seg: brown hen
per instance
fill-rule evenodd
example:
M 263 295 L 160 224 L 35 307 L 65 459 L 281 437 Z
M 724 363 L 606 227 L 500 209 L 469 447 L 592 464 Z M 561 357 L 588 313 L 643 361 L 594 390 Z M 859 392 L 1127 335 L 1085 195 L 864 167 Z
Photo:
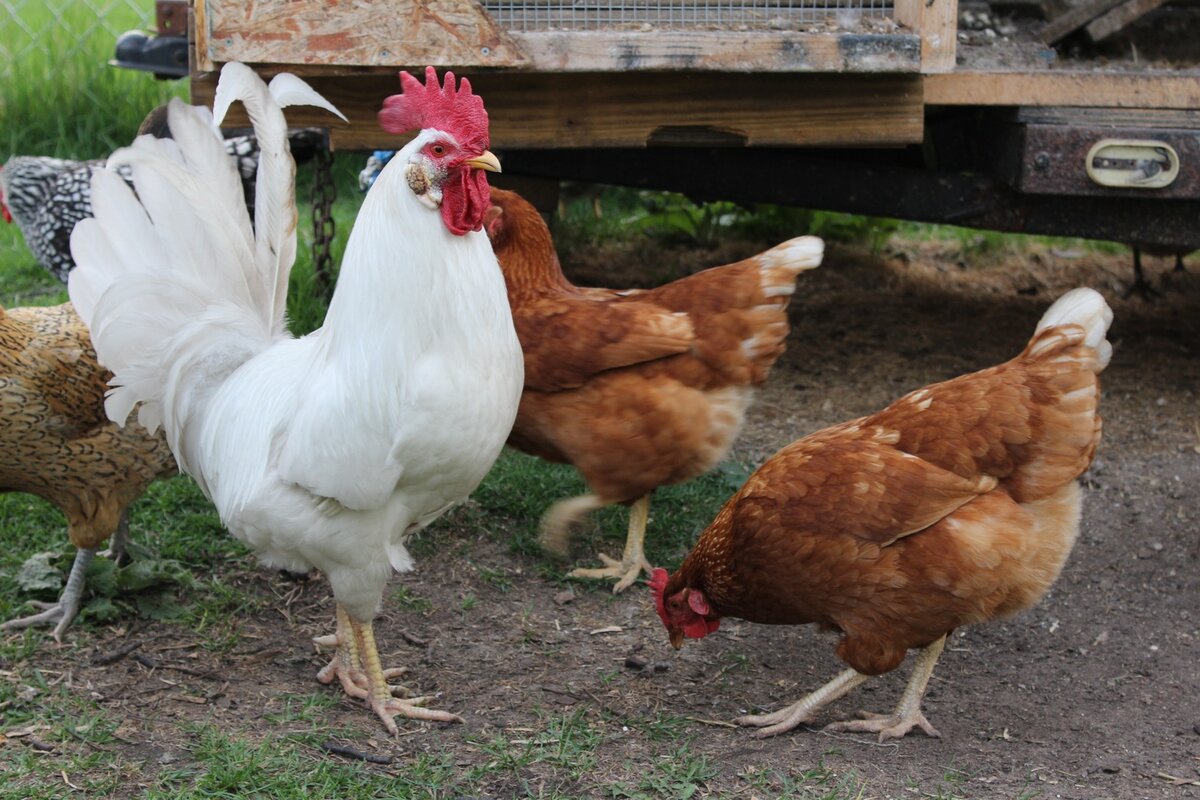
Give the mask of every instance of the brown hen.
M 712 268 L 648 291 L 574 287 L 563 275 L 548 228 L 536 210 L 515 193 L 492 188 L 493 216 L 487 228 L 507 282 L 509 299 L 525 359 L 525 387 L 509 445 L 547 460 L 573 464 L 583 475 L 593 493 L 555 503 L 542 519 L 542 542 L 549 551 L 565 554 L 570 524 L 586 512 L 616 503 L 633 503 L 623 558 L 602 557 L 605 568 L 574 570 L 573 577 L 617 578 L 614 591 L 624 590 L 649 566 L 642 551 L 651 493 L 659 486 L 685 481 L 709 470 L 724 457 L 738 434 L 753 391 L 783 351 L 789 328 L 786 311 L 799 273 L 820 265 L 824 244 L 816 237 L 799 237 L 744 261 Z
M 1081 492 L 1075 480 L 1092 461 L 1100 436 L 1098 375 L 1112 356 L 1105 334 L 1113 316 L 1101 296 L 1088 288 L 1068 292 L 1046 312 L 1025 352 L 1005 364 L 915 391 L 878 413 L 812 434 L 782 449 L 755 472 L 717 515 L 673 577 L 656 568 L 651 583 L 658 611 L 674 645 L 714 632 L 725 615 L 768 624 L 815 624 L 841 634 L 836 654 L 852 668 L 781 712 L 740 718 L 739 724 L 761 727 L 764 737 L 792 729 L 868 678 L 897 668 L 910 648 L 924 648 L 895 713 L 832 725 L 834 729 L 876 732 L 880 739 L 903 736 L 914 726 L 938 736 L 921 711 L 922 696 L 947 635 L 959 626 L 1013 614 L 1034 604 L 1057 578 L 1078 533 Z
M 110 374 L 98 365 L 87 328 L 69 303 L 53 307 L 0 310 L 0 490 L 33 493 L 58 507 L 67 518 L 69 539 L 79 550 L 60 601 L 33 616 L 6 622 L 0 628 L 8 630 L 57 621 L 54 636 L 59 640 L 78 612 L 85 570 L 97 547 L 116 532 L 127 533 L 127 508 L 154 479 L 175 473 L 175 462 L 162 434 L 151 436 L 134 422 L 122 429 L 107 419 L 104 410 L 104 395 Z

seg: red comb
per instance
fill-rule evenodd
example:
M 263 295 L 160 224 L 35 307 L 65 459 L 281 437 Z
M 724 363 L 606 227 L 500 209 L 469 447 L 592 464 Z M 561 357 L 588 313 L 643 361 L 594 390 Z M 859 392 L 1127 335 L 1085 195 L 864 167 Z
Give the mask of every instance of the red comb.
M 469 81 L 464 77 L 457 85 L 453 72 L 446 71 L 443 85 L 439 86 L 435 67 L 427 66 L 424 85 L 405 70 L 399 73 L 403 94 L 388 96 L 377 117 L 383 130 L 393 134 L 401 134 L 415 130 L 435 128 L 455 136 L 462 146 L 483 151 L 489 147 L 488 118 L 481 98 L 473 93 Z
M 648 581 L 648 585 L 656 594 L 660 594 L 664 591 L 668 581 L 669 576 L 667 571 L 663 568 L 654 568 L 651 573 L 651 577 Z

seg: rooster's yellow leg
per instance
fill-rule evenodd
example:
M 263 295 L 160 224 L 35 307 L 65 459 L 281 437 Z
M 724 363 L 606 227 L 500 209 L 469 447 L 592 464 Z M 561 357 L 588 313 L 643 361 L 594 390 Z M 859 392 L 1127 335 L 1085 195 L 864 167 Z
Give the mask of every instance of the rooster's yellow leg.
M 399 716 L 430 721 L 463 722 L 462 717 L 445 711 L 424 708 L 423 704 L 435 698 L 429 696 L 400 699 L 392 697 L 392 689 L 387 682 L 388 675 L 396 670 L 382 670 L 371 622 L 360 623 L 348 617 L 367 676 L 369 691 L 367 697 L 368 705 L 381 719 L 390 733 L 397 736 L 398 730 L 393 717 Z
M 755 734 L 760 738 L 764 738 L 788 731 L 809 720 L 819 710 L 829 703 L 841 697 L 868 679 L 869 676 L 860 673 L 853 669 L 849 669 L 838 674 L 835 678 L 790 706 L 770 714 L 745 716 L 735 719 L 736 724 L 763 728 Z
M 877 733 L 880 742 L 890 738 L 901 738 L 917 726 L 930 737 L 940 737 L 940 733 L 930 724 L 921 711 L 922 700 L 935 665 L 944 647 L 946 637 L 944 636 L 922 650 L 915 662 L 912 674 L 904 692 L 894 711 L 890 714 L 876 714 L 862 711 L 858 714 L 863 719 L 834 723 L 828 726 L 825 730 L 868 732 Z
M 613 590 L 616 594 L 630 587 L 644 570 L 648 575 L 651 571 L 651 567 L 644 555 L 644 541 L 649 513 L 650 495 L 646 495 L 634 502 L 630 508 L 630 517 L 627 538 L 622 558 L 618 561 L 602 553 L 598 556 L 605 563 L 605 567 L 587 569 L 580 568 L 568 573 L 570 577 L 599 579 L 610 578 L 618 578 Z
M 336 633 L 330 636 L 315 637 L 314 641 L 318 646 L 335 647 L 335 652 L 330 662 L 318 672 L 317 680 L 325 684 L 331 683 L 335 678 L 339 680 L 345 692 L 352 697 L 362 699 L 368 696 L 368 679 L 363 669 L 358 643 L 355 636 L 347 613 L 339 602 L 336 607 Z
M 340 603 L 336 605 L 337 627 L 335 634 L 317 637 L 312 641 L 319 646 L 337 648 L 334 657 L 318 674 L 318 681 L 327 684 L 337 678 L 348 695 L 362 700 L 368 696 L 370 688 L 370 679 L 364 668 L 360 650 L 360 643 L 355 635 L 351 619 Z M 403 668 L 383 670 L 385 681 L 404 674 L 407 670 Z M 395 695 L 406 696 L 411 694 L 407 688 L 397 685 L 389 685 L 390 692 Z

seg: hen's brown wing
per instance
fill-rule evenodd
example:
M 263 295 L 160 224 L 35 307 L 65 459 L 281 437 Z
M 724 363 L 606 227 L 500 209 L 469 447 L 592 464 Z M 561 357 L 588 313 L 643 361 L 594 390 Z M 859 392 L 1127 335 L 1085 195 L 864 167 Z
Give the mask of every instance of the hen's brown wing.
M 535 298 L 514 305 L 514 323 L 525 352 L 525 388 L 541 391 L 558 391 L 580 387 L 590 378 L 605 371 L 652 361 L 689 351 L 694 341 L 694 331 L 688 316 L 649 303 L 633 301 L 613 302 L 622 299 L 617 293 L 592 291 L 577 294 Z
M 996 488 L 997 480 L 988 476 L 965 478 L 926 461 L 895 449 L 896 434 L 877 428 L 861 428 L 858 420 L 804 439 L 780 451 L 748 480 L 737 498 L 735 532 L 775 529 L 780 536 L 791 530 L 806 536 L 852 536 L 883 546 L 933 525 L 973 499 Z M 749 543 L 733 543 L 737 549 Z

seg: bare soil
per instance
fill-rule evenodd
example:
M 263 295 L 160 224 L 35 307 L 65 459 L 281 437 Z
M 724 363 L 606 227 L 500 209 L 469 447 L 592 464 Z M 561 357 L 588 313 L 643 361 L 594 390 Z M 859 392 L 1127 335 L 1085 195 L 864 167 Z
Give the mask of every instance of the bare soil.
M 543 715 L 578 709 L 607 733 L 584 777 L 566 778 L 546 761 L 521 770 L 519 781 L 487 787 L 494 798 L 535 795 L 549 787 L 569 796 L 601 796 L 610 779 L 628 780 L 657 759 L 673 757 L 680 740 L 656 737 L 636 721 L 685 717 L 692 752 L 704 754 L 716 771 L 702 793 L 725 796 L 764 796 L 746 777 L 765 767 L 798 777 L 817 764 L 865 785 L 863 797 L 1183 798 L 1200 796 L 1200 586 L 1197 490 L 1200 480 L 1199 272 L 1171 273 L 1168 259 L 1146 259 L 1164 296 L 1154 301 L 1119 297 L 1132 275 L 1128 257 L 1043 248 L 986 255 L 965 268 L 956 244 L 904 242 L 881 257 L 834 245 L 820 271 L 803 276 L 793 304 L 791 345 L 753 408 L 734 457 L 755 463 L 802 434 L 880 408 L 909 389 L 1006 360 L 1020 350 L 1048 302 L 1070 287 L 1088 284 L 1106 293 L 1116 313 L 1113 362 L 1104 379 L 1104 444 L 1087 474 L 1082 535 L 1060 581 L 1037 607 L 1021 616 L 956 632 L 934 675 L 924 710 L 943 738 L 918 733 L 881 746 L 868 736 L 824 734 L 814 727 L 763 741 L 727 723 L 742 712 L 790 703 L 843 668 L 833 654 L 834 640 L 806 627 L 768 627 L 728 620 L 719 634 L 672 652 L 642 588 L 614 598 L 606 591 L 577 588 L 565 603 L 561 587 L 539 575 L 539 561 L 512 553 L 503 539 L 473 526 L 444 526 L 421 546 L 417 573 L 395 580 L 432 604 L 423 611 L 388 602 L 376 624 L 385 663 L 409 665 L 413 689 L 440 694 L 439 705 L 464 715 L 464 726 L 402 724 L 402 736 L 392 741 L 358 703 L 344 698 L 326 712 L 330 723 L 362 732 L 353 745 L 395 758 L 380 770 L 400 771 L 418 753 L 448 753 L 464 768 L 492 759 L 467 734 L 516 736 L 543 728 Z M 294 582 L 267 572 L 235 570 L 233 576 L 270 601 L 240 622 L 241 643 L 228 653 L 203 648 L 203 634 L 156 622 L 102 631 L 77 651 L 48 644 L 33 658 L 37 667 L 66 670 L 73 690 L 96 699 L 123 720 L 118 749 L 132 765 L 128 792 L 136 795 L 161 765 L 186 763 L 188 742 L 180 721 L 208 721 L 243 735 L 278 729 L 261 718 L 281 709 L 281 695 L 323 690 L 312 680 L 321 663 L 308 640 L 331 629 L 333 609 L 324 580 Z M 573 265 L 580 282 L 635 284 L 650 259 L 686 261 L 692 268 L 721 263 L 758 246 L 727 244 L 718 253 L 614 250 Z M 892 708 L 907 677 L 908 664 L 833 705 L 821 722 Z M 139 649 L 107 666 L 92 666 L 90 659 L 138 639 Z

